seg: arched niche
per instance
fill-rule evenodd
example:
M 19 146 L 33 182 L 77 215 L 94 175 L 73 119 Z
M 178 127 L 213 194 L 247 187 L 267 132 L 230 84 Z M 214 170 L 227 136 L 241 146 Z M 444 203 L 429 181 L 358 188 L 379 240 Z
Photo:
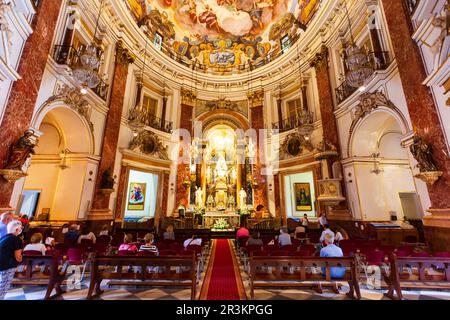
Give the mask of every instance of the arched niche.
M 27 198 L 31 191 L 39 194 L 34 213 L 38 216 L 46 208 L 50 209 L 50 219 L 54 221 L 64 221 L 85 219 L 90 208 L 98 163 L 99 158 L 94 155 L 94 142 L 91 125 L 86 117 L 73 108 L 65 105 L 60 100 L 50 104 L 46 104 L 38 109 L 33 119 L 32 127 L 41 133 L 35 155 L 33 155 L 24 183 L 18 205 L 22 209 L 22 203 L 29 202 Z

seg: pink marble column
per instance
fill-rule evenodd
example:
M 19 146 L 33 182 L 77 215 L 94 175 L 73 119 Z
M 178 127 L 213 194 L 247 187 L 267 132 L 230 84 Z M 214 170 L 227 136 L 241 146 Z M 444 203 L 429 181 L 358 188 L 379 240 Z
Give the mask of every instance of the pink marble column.
M 13 83 L 10 95 L 1 124 L 0 131 L 0 165 L 2 169 L 5 166 L 8 159 L 10 146 L 17 141 L 30 126 L 37 99 L 49 53 L 51 52 L 51 46 L 62 2 L 59 0 L 42 0 L 32 23 L 33 32 L 28 39 L 25 44 L 18 68 L 18 72 L 22 78 Z M 9 207 L 13 188 L 13 183 L 9 183 L 0 177 L 0 207 Z
M 117 150 L 120 128 L 126 85 L 129 64 L 133 62 L 134 58 L 128 50 L 124 48 L 120 40 L 116 46 L 116 51 L 114 75 L 112 81 L 112 87 L 109 105 L 109 110 L 107 116 L 103 138 L 101 157 L 97 177 L 95 195 L 92 208 L 95 210 L 108 210 L 109 206 L 110 194 L 106 194 L 102 193 L 101 188 L 102 176 L 106 170 L 110 170 L 112 174 L 114 168 Z

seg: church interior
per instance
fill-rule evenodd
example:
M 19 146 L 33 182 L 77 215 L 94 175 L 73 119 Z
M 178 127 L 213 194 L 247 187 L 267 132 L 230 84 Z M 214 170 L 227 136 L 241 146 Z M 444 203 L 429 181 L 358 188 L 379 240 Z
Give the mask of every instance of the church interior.
M 0 240 L 0 298 L 11 300 L 59 299 L 64 300 L 328 300 L 407 300 L 450 299 L 450 0 L 0 0 L 0 214 L 6 233 Z M 23 245 L 11 268 L 3 267 L 13 237 L 20 238 Z M 15 235 L 9 228 L 20 220 L 22 233 Z

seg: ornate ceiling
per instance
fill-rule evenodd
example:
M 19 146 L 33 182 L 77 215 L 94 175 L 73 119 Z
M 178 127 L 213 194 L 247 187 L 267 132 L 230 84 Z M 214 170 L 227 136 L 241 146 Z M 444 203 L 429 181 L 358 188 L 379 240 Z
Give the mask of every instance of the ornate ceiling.
M 151 42 L 165 53 L 181 63 L 190 66 L 195 63 L 196 69 L 211 72 L 228 73 L 247 69 L 250 64 L 254 68 L 264 65 L 278 56 L 298 39 L 301 30 L 305 30 L 319 8 L 320 0 L 124 0 L 138 26 L 147 26 L 147 33 Z

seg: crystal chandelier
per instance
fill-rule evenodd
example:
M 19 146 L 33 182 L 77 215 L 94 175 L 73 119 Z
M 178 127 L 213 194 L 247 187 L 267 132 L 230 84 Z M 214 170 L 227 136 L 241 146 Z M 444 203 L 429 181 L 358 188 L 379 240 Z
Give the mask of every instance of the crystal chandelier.
M 302 111 L 299 115 L 299 125 L 297 130 L 300 135 L 305 137 L 306 140 L 310 140 L 309 139 L 314 130 L 314 128 L 313 113 L 307 110 L 302 110 Z
M 96 25 L 92 43 L 84 48 L 79 54 L 80 61 L 80 65 L 75 69 L 73 71 L 72 75 L 75 80 L 82 88 L 82 92 L 86 94 L 86 88 L 95 89 L 100 83 L 101 79 L 98 73 L 98 69 L 100 65 L 100 60 L 98 56 L 98 51 L 99 49 L 96 43 L 96 37 L 100 18 L 104 0 L 101 0 L 99 12 L 96 23 Z
M 346 80 L 349 85 L 355 88 L 359 88 L 363 87 L 366 81 L 373 73 L 373 69 L 370 63 L 369 58 L 363 49 L 359 48 L 354 41 L 351 22 L 346 4 L 345 6 L 345 10 L 347 18 L 348 19 L 351 38 L 351 42 L 350 46 L 346 50 L 347 55 L 346 62 L 347 67 Z

